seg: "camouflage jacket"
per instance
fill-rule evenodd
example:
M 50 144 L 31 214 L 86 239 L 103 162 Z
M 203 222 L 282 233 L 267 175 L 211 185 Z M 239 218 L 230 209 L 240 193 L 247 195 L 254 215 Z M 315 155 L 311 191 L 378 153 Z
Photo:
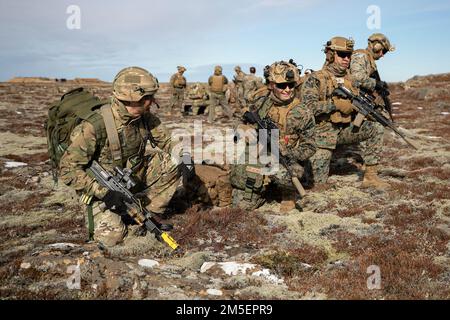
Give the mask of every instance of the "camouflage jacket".
M 352 78 L 348 73 L 343 77 L 337 77 L 324 68 L 309 75 L 301 87 L 301 101 L 313 112 L 316 119 L 322 115 L 326 115 L 336 111 L 336 107 L 333 101 L 333 92 L 338 86 L 341 83 L 353 91 Z
M 113 163 L 108 140 L 106 140 L 105 145 L 98 156 L 96 136 L 94 127 L 89 122 L 83 121 L 72 132 L 70 145 L 62 157 L 60 163 L 60 178 L 67 185 L 72 187 L 78 192 L 82 192 L 88 195 L 94 195 L 101 199 L 106 192 L 94 179 L 87 175 L 85 170 L 92 160 L 97 160 L 105 169 L 113 171 Z M 122 167 L 131 168 L 134 173 L 142 173 L 145 168 L 147 161 L 145 151 L 150 132 L 157 147 L 164 152 L 170 152 L 171 148 L 171 140 L 167 130 L 161 123 L 158 117 L 149 112 L 138 118 L 133 118 L 127 111 L 124 105 L 114 98 L 111 104 L 115 122 L 121 144 L 122 158 Z
M 301 94 L 301 101 L 314 113 L 316 124 L 316 129 L 315 136 L 317 147 L 335 149 L 340 128 L 334 124 L 341 123 L 344 125 L 349 125 L 356 113 L 355 111 L 348 115 L 344 115 L 337 111 L 336 107 L 333 101 L 334 97 L 333 92 L 338 86 L 341 82 L 349 89 L 355 92 L 355 89 L 352 85 L 352 78 L 348 73 L 343 77 L 336 77 L 324 67 L 322 70 L 310 74 L 302 85 Z
M 254 91 L 264 86 L 263 83 L 262 79 L 253 74 L 249 74 L 248 76 L 247 74 L 244 80 L 244 93 L 246 98 L 249 93 Z
M 241 71 L 242 72 L 238 72 L 234 75 L 233 80 L 233 82 L 237 84 L 242 84 L 244 82 L 246 75 L 245 73 Z
M 370 77 L 377 69 L 375 61 L 370 53 L 366 50 L 356 50 L 353 54 L 351 59 L 350 68 L 350 72 L 354 81 L 354 85 L 358 88 L 362 88 L 366 89 L 371 92 L 375 90 L 376 80 Z
M 268 117 L 275 123 L 280 130 L 280 144 L 284 145 L 290 158 L 297 161 L 303 161 L 311 157 L 316 152 L 315 135 L 315 124 L 314 117 L 311 111 L 307 109 L 305 105 L 301 104 L 298 99 L 294 99 L 291 103 L 283 105 L 275 103 L 271 98 L 272 94 L 263 98 L 258 99 L 252 109 L 257 110 L 261 118 Z

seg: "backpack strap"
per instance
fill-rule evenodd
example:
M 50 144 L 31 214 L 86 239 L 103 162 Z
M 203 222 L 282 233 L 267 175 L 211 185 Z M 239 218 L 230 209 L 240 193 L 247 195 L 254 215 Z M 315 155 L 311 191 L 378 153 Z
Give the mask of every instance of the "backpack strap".
M 116 165 L 122 166 L 122 155 L 120 142 L 118 133 L 115 125 L 114 118 L 110 104 L 106 104 L 101 107 L 101 111 L 105 126 L 107 135 L 112 156 L 113 163 Z

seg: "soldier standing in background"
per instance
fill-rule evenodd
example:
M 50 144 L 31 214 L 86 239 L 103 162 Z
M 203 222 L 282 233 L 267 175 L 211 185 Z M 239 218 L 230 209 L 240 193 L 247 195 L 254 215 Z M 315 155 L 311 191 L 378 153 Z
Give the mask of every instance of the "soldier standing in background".
M 183 103 L 185 90 L 187 84 L 186 79 L 183 74 L 186 70 L 186 68 L 182 66 L 177 66 L 178 72 L 172 75 L 170 79 L 170 83 L 172 87 L 173 92 L 172 97 L 169 108 L 171 115 L 175 114 L 173 110 L 175 108 L 180 111 L 183 116 L 184 114 L 184 110 L 182 110 Z
M 233 80 L 233 81 L 235 85 L 235 91 L 236 101 L 240 109 L 241 108 L 245 106 L 244 93 L 244 83 L 246 75 L 243 71 L 242 71 L 240 66 L 236 66 L 234 70 L 235 70 L 235 74 Z
M 245 77 L 244 84 L 244 95 L 245 107 L 246 107 L 249 101 L 248 95 L 260 88 L 264 86 L 262 78 L 256 76 L 256 68 L 254 67 L 250 67 L 249 71 L 251 72 Z
M 215 122 L 215 110 L 216 106 L 221 105 L 226 116 L 231 120 L 233 113 L 229 106 L 225 93 L 227 89 L 228 80 L 222 73 L 222 67 L 217 65 L 214 69 L 214 75 L 210 76 L 208 80 L 210 95 L 210 101 L 208 119 L 209 124 Z

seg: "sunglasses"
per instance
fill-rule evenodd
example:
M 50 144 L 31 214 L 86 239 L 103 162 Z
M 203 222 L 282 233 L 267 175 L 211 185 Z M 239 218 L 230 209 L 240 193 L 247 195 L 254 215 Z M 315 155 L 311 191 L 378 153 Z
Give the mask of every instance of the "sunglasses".
M 350 58 L 352 54 L 352 52 L 346 52 L 338 51 L 336 52 L 339 57 L 342 58 L 348 58 L 346 57 Z
M 276 87 L 283 90 L 287 88 L 288 86 L 291 90 L 292 89 L 296 86 L 296 83 L 294 82 L 286 82 L 284 83 L 276 83 Z

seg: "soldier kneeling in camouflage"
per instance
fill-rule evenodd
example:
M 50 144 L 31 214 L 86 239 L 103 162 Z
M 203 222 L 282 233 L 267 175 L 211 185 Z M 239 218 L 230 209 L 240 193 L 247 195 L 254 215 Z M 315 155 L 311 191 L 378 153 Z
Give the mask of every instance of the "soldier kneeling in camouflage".
M 317 152 L 310 158 L 314 183 L 325 183 L 328 178 L 332 153 L 337 145 L 365 142 L 363 158 L 366 169 L 362 186 L 366 187 L 385 188 L 386 184 L 377 177 L 377 167 L 380 160 L 383 133 L 373 121 L 365 121 L 356 129 L 354 122 L 357 114 L 350 100 L 335 95 L 335 90 L 341 84 L 357 94 L 359 93 L 353 85 L 354 80 L 350 74 L 349 69 L 354 44 L 353 40 L 342 37 L 334 37 L 325 45 L 326 62 L 322 69 L 309 75 L 302 86 L 301 97 L 304 104 L 314 113 L 316 124 L 316 135 Z
M 314 130 L 315 124 L 313 114 L 308 109 L 304 107 L 296 97 L 300 78 L 298 70 L 294 65 L 284 61 L 280 61 L 266 67 L 264 74 L 267 85 L 267 90 L 260 90 L 263 94 L 255 99 L 250 106 L 250 110 L 257 113 L 260 118 L 273 123 L 279 128 L 279 149 L 280 155 L 289 159 L 288 164 L 291 171 L 299 180 L 303 174 L 302 164 L 315 153 Z M 233 165 L 231 171 L 231 181 L 233 188 L 233 205 L 251 210 L 261 206 L 265 201 L 265 194 L 269 185 L 272 184 L 290 204 L 286 210 L 293 209 L 296 191 L 292 183 L 292 177 L 288 175 L 286 168 L 280 166 L 276 172 L 267 174 L 268 166 L 261 163 L 253 164 L 247 163 Z M 245 151 L 246 159 L 249 159 L 250 148 L 247 143 Z M 247 128 L 256 129 L 256 125 L 247 125 Z M 240 125 L 238 129 L 246 130 L 245 125 Z M 274 151 L 274 146 L 269 147 Z
M 60 167 L 60 177 L 65 184 L 74 188 L 88 206 L 88 213 L 90 213 L 90 232 L 93 239 L 107 247 L 113 246 L 121 242 L 127 234 L 128 229 L 122 214 L 126 208 L 120 194 L 108 190 L 87 174 L 86 170 L 95 159 L 105 169 L 112 172 L 114 167 L 129 168 L 140 182 L 140 188 L 135 192 L 140 192 L 148 198 L 147 209 L 156 214 L 164 213 L 180 182 L 180 176 L 177 164 L 171 161 L 171 137 L 157 116 L 150 112 L 150 107 L 154 100 L 154 95 L 159 87 L 158 80 L 146 70 L 138 67 L 130 67 L 122 70 L 118 73 L 113 82 L 113 96 L 109 103 L 96 110 L 104 120 L 103 131 L 106 127 L 107 137 L 103 143 L 103 147 L 99 149 L 98 130 L 91 122 L 83 121 L 71 132 L 71 143 L 61 158 Z M 149 140 L 156 151 L 151 154 L 146 153 L 146 145 Z

